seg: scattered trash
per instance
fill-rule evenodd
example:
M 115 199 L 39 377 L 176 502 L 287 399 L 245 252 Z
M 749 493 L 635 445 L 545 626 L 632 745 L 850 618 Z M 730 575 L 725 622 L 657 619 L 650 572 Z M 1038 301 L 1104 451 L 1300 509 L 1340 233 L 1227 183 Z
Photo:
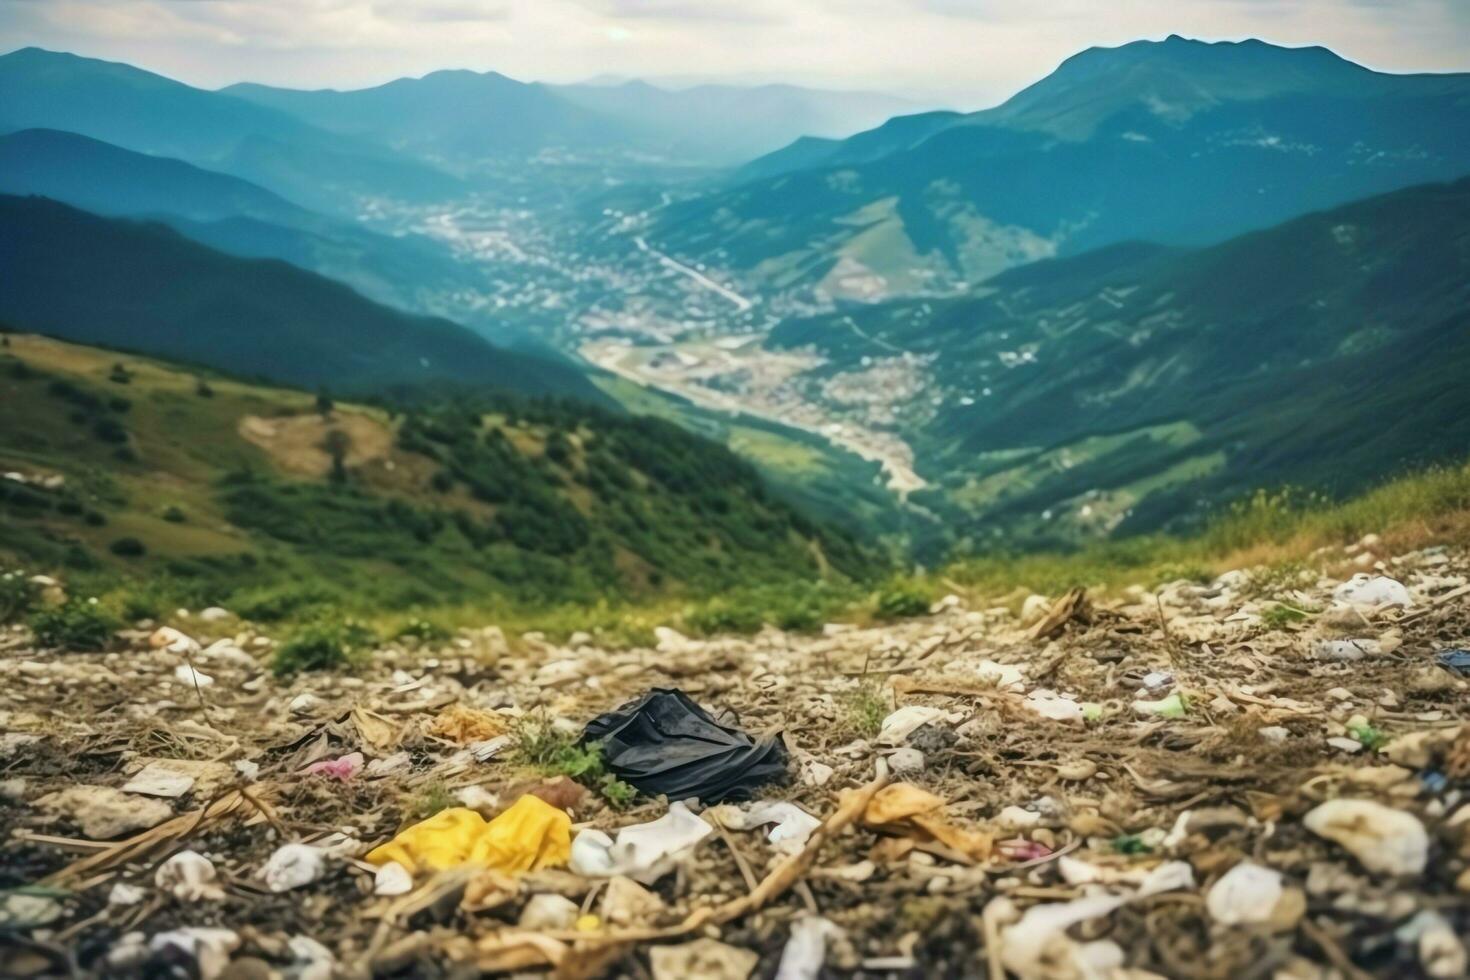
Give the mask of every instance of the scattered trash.
M 879 790 L 862 813 L 861 822 L 870 828 L 899 836 L 914 848 L 963 863 L 972 864 L 987 860 L 993 848 L 993 838 L 989 834 L 957 827 L 947 822 L 941 812 L 945 804 L 943 799 L 909 783 L 894 783 Z
M 464 865 L 477 865 L 512 874 L 565 864 L 570 856 L 570 820 L 565 812 L 527 794 L 489 823 L 478 812 L 465 808 L 448 808 L 398 834 L 393 840 L 371 851 L 365 859 L 375 865 L 395 861 L 414 875 L 421 870 L 440 871 Z
M 442 711 L 425 730 L 428 735 L 463 745 L 470 743 L 483 743 L 505 735 L 507 728 L 506 720 L 499 715 L 455 703 Z
M 114 882 L 108 894 L 108 905 L 126 907 L 136 905 L 146 897 L 146 892 L 141 887 L 123 882 Z
M 38 808 L 53 815 L 65 818 L 79 825 L 84 836 L 93 840 L 110 840 L 132 832 L 150 829 L 173 816 L 173 808 L 160 800 L 130 794 L 104 786 L 74 786 L 41 797 L 35 801 Z
M 1392 607 L 1406 607 L 1412 605 L 1412 598 L 1408 590 L 1399 582 L 1385 576 L 1375 576 L 1360 572 L 1332 592 L 1334 600 L 1354 606 L 1375 608 Z
M 241 946 L 240 936 L 231 929 L 207 927 L 186 927 L 160 933 L 152 937 L 147 947 L 154 960 L 164 967 L 180 967 L 182 975 L 195 975 L 201 980 L 212 980 L 222 974 L 229 965 L 231 954 Z
M 668 812 L 657 820 L 620 829 L 615 841 L 602 831 L 586 830 L 579 833 L 571 846 L 570 867 L 576 873 L 591 877 L 626 876 L 644 884 L 651 884 L 674 868 L 701 841 L 714 831 L 709 823 L 689 811 L 681 802 L 670 804 Z
M 574 902 L 561 895 L 549 894 L 538 894 L 531 897 L 521 912 L 518 922 L 520 928 L 533 931 L 558 931 L 574 929 L 577 922 L 581 915 L 580 907 Z
M 841 935 L 842 929 L 822 916 L 808 914 L 797 919 L 792 923 L 788 940 L 784 948 L 773 980 L 818 980 L 824 964 L 828 939 Z
M 1038 689 L 1029 693 L 1025 700 L 1026 706 L 1044 717 L 1058 721 L 1084 721 L 1085 713 L 1083 705 L 1072 699 L 1064 697 L 1049 689 Z
M 309 775 L 321 775 L 343 782 L 351 780 L 364 766 L 364 758 L 362 753 L 354 752 L 334 759 L 326 759 L 315 762 L 307 766 L 302 772 Z
M 325 870 L 322 850 L 315 847 L 298 843 L 288 843 L 278 848 L 271 856 L 262 870 L 261 877 L 272 892 L 279 893 L 307 885 L 321 877 Z
M 884 717 L 878 734 L 874 740 L 875 744 L 886 746 L 900 746 L 916 730 L 922 726 L 941 720 L 954 721 L 962 720 L 964 714 L 946 712 L 935 708 L 916 705 L 908 705 Z
M 181 901 L 189 902 L 222 900 L 225 896 L 213 864 L 202 855 L 192 850 L 185 850 L 177 853 L 162 863 L 156 870 L 154 881 L 156 886 Z
M 1457 676 L 1464 677 L 1470 676 L 1470 650 L 1460 649 L 1450 649 L 1439 652 L 1436 656 L 1436 663 L 1450 671 Z
M 1423 872 L 1428 856 L 1428 838 L 1421 822 L 1412 815 L 1369 800 L 1335 799 L 1319 805 L 1304 817 L 1303 824 L 1312 832 L 1335 842 L 1354 855 L 1367 870 L 1389 875 L 1416 875 Z
M 774 845 L 794 845 L 797 849 L 806 843 L 812 832 L 820 826 L 821 821 L 790 802 L 775 801 L 754 803 L 742 808 L 726 805 L 714 808 L 712 812 L 726 828 L 737 830 L 748 830 L 767 825 L 774 825 L 766 837 Z
M 381 896 L 395 896 L 405 894 L 413 889 L 413 877 L 409 870 L 396 861 L 391 860 L 380 865 L 375 873 L 373 894 Z
M 922 751 L 915 748 L 906 747 L 895 750 L 886 757 L 893 772 L 897 774 L 908 774 L 922 772 L 925 767 L 925 757 Z
M 1428 909 L 1421 911 L 1394 932 L 1399 942 L 1411 945 L 1425 975 L 1432 978 L 1462 978 L 1467 971 L 1467 954 L 1465 946 L 1449 922 L 1439 913 Z
M 1157 700 L 1139 700 L 1133 702 L 1133 708 L 1137 713 L 1165 718 L 1184 718 L 1187 713 L 1187 703 L 1185 699 L 1180 693 L 1176 692 L 1163 699 Z
M 1379 656 L 1384 652 L 1382 643 L 1378 639 L 1366 638 L 1358 639 L 1342 639 L 1320 640 L 1312 648 L 1313 654 L 1317 659 L 1329 661 L 1356 661 L 1372 656 Z
M 1019 920 L 1001 933 L 1001 961 L 1006 968 L 1024 980 L 1050 980 L 1061 977 L 1102 978 L 1111 970 L 1122 967 L 1123 951 L 1111 940 L 1079 942 L 1067 936 L 1067 930 L 1076 924 L 1111 914 L 1126 901 L 1123 897 L 1090 896 L 1063 903 L 1035 905 L 1026 911 Z
M 707 804 L 750 798 L 760 786 L 786 778 L 786 752 L 778 737 L 755 741 L 743 732 L 720 725 L 680 690 L 657 689 L 594 720 L 585 728 L 584 741 L 601 743 L 608 769 L 620 779 L 651 796 L 661 794 L 676 800 L 696 798 Z
M 179 798 L 189 793 L 195 784 L 194 777 L 179 772 L 161 763 L 151 763 L 133 776 L 122 787 L 123 791 L 142 795 L 166 798 Z
M 1215 921 L 1223 925 L 1258 925 L 1271 923 L 1274 931 L 1283 931 L 1294 927 L 1305 910 L 1305 895 L 1298 889 L 1287 889 L 1280 873 L 1249 861 L 1242 861 L 1230 869 L 1210 888 L 1206 901 L 1206 907 Z

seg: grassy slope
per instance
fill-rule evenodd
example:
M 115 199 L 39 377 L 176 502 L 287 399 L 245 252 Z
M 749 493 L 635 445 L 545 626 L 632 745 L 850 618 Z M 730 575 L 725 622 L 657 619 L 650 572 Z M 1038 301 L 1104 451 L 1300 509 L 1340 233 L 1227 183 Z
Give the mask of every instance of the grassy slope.
M 814 527 L 781 504 L 766 500 L 752 471 L 729 453 L 670 427 L 581 409 L 531 422 L 537 410 L 513 408 L 488 415 L 477 436 L 454 452 L 431 438 L 405 449 L 404 420 L 365 406 L 340 406 L 323 422 L 312 395 L 210 376 L 211 398 L 198 394 L 198 373 L 168 364 L 29 335 L 14 334 L 0 364 L 0 471 L 66 476 L 65 489 L 47 492 L 0 483 L 0 551 L 32 568 L 60 569 L 99 590 L 145 591 L 172 603 L 234 605 L 263 617 L 290 616 L 321 600 L 363 613 L 466 606 L 480 616 L 553 618 L 547 611 L 570 604 L 586 616 L 629 602 L 674 604 L 750 582 L 805 588 L 844 571 L 862 573 L 866 559 L 845 538 Z M 351 432 L 347 486 L 333 485 L 323 440 L 334 427 Z M 52 391 L 57 380 L 104 402 L 94 409 Z M 138 538 L 148 549 L 142 557 L 122 557 L 109 550 L 121 538 Z M 121 442 L 99 437 L 99 421 L 114 420 L 127 434 Z M 528 543 L 515 534 L 539 518 L 551 518 L 557 528 L 535 528 Z M 480 449 L 491 440 L 510 447 L 507 455 L 489 458 Z M 553 440 L 571 447 L 564 462 L 549 458 Z M 108 380 L 118 361 L 126 365 L 127 384 Z M 419 433 L 430 432 L 431 415 L 414 414 Z M 115 397 L 128 400 L 125 411 L 105 404 Z M 489 486 L 513 474 L 509 489 Z M 581 535 L 551 540 L 568 527 Z
M 501 350 L 448 320 L 414 316 L 371 302 L 348 287 L 278 261 L 241 259 L 213 251 L 161 225 L 95 216 L 46 199 L 0 196 L 0 269 L 8 283 L 0 293 L 0 321 L 77 341 L 131 349 L 285 383 L 359 391 L 390 385 L 441 382 L 494 386 L 524 393 L 605 400 L 580 372 L 564 363 Z

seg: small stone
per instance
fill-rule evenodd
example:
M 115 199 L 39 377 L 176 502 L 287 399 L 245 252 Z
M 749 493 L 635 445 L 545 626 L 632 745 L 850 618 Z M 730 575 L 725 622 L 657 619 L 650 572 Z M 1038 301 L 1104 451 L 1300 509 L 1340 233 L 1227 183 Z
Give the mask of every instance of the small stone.
M 202 855 L 192 850 L 184 850 L 174 855 L 160 865 L 155 873 L 155 885 L 181 901 L 189 902 L 222 900 L 225 896 L 222 888 L 219 884 L 216 870 L 210 861 Z
M 521 928 L 534 931 L 561 930 L 571 930 L 580 916 L 580 906 L 563 896 L 554 894 L 539 894 L 533 896 L 526 904 L 517 922 Z
M 239 948 L 241 941 L 237 933 L 229 929 L 206 927 L 187 927 L 157 934 L 149 941 L 148 948 L 155 959 L 167 964 L 193 968 L 200 980 L 214 980 L 229 966 L 230 954 Z
M 654 980 L 690 980 L 695 977 L 704 980 L 746 980 L 758 964 L 760 955 L 752 951 L 734 947 L 706 937 L 685 944 L 654 946 L 649 949 L 649 958 Z
M 1280 726 L 1267 726 L 1258 729 L 1258 734 L 1265 740 L 1276 743 L 1281 743 L 1286 741 L 1291 734 L 1289 730 Z
M 316 696 L 308 692 L 304 692 L 291 700 L 288 706 L 290 713 L 299 715 L 310 714 L 316 710 L 320 702 Z
M 36 801 L 38 808 L 53 815 L 65 817 L 79 825 L 84 836 L 93 840 L 108 840 L 133 832 L 150 829 L 173 816 L 173 809 L 163 801 L 128 794 L 109 787 L 95 786 L 74 786 L 43 797 Z
M 22 930 L 46 926 L 59 920 L 63 913 L 62 905 L 55 899 L 47 896 L 12 893 L 0 900 L 0 926 Z
M 894 773 L 912 773 L 924 771 L 925 766 L 925 758 L 924 753 L 914 748 L 907 747 L 894 750 L 887 758 L 889 766 Z
M 135 905 L 142 901 L 146 894 L 145 890 L 141 887 L 123 882 L 117 882 L 111 888 L 108 895 L 108 904 L 125 907 Z

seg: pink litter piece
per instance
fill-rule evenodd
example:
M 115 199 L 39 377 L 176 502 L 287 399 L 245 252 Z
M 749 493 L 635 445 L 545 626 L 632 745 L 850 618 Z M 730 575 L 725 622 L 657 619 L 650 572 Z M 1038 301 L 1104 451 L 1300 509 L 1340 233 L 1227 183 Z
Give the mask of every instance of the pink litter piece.
M 353 752 L 335 759 L 324 759 L 311 764 L 302 771 L 307 774 L 320 774 L 344 782 L 348 781 L 364 767 L 364 756 L 359 752 Z
M 997 842 L 997 846 L 1003 855 L 1015 862 L 1022 863 L 1040 859 L 1052 855 L 1052 849 L 1041 843 L 1020 838 Z

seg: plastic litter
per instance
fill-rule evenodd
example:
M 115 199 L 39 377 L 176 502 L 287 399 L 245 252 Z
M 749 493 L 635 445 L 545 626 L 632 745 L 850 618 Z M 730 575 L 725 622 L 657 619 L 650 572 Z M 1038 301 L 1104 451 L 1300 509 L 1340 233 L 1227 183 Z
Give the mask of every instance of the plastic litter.
M 1215 921 L 1225 925 L 1258 924 L 1269 921 L 1283 894 L 1283 879 L 1279 873 L 1249 861 L 1242 861 L 1225 873 L 1211 888 L 1206 899 L 1206 907 Z
M 1318 805 L 1302 819 L 1307 829 L 1338 844 L 1351 853 L 1369 871 L 1392 875 L 1420 874 L 1424 870 L 1428 856 L 1428 836 L 1421 822 L 1413 815 L 1369 800 L 1335 799 Z
M 1110 914 L 1127 900 L 1122 897 L 1100 895 L 1081 898 L 1069 902 L 1037 905 L 1027 910 L 1020 920 L 1001 933 L 1001 959 L 1006 968 L 1025 980 L 1049 980 L 1056 977 L 1100 978 L 1123 964 L 1123 951 L 1111 940 L 1080 942 L 1071 939 L 1066 932 L 1073 925 Z
M 1334 600 L 1354 606 L 1377 608 L 1395 606 L 1404 607 L 1412 605 L 1412 598 L 1406 587 L 1392 578 L 1359 573 L 1335 589 L 1333 595 Z
M 209 927 L 186 927 L 157 934 L 148 941 L 148 950 L 160 964 L 178 966 L 204 980 L 213 980 L 229 967 L 230 955 L 242 944 L 239 935 L 233 930 Z
M 899 709 L 883 719 L 879 732 L 874 740 L 878 745 L 889 746 L 900 746 L 914 731 L 926 724 L 941 720 L 960 720 L 963 716 L 957 713 L 953 714 L 935 708 L 918 705 L 910 705 Z
M 585 830 L 578 834 L 571 847 L 570 866 L 574 872 L 590 877 L 626 876 L 644 884 L 651 884 L 670 871 L 693 850 L 696 845 L 714 831 L 709 823 L 690 812 L 682 802 L 675 802 L 663 817 L 647 823 L 629 826 L 619 830 L 616 841 L 601 831 Z
M 1133 708 L 1137 713 L 1165 718 L 1181 718 L 1187 715 L 1187 703 L 1180 693 L 1176 692 L 1161 700 L 1140 700 L 1133 702 Z
M 309 884 L 321 877 L 325 869 L 323 852 L 319 849 L 305 844 L 289 843 L 278 848 L 271 856 L 262 870 L 261 877 L 272 892 L 280 893 Z
M 214 901 L 224 899 L 224 892 L 218 881 L 218 875 L 212 863 L 202 855 L 192 850 L 184 850 L 173 855 L 156 869 L 154 881 L 156 886 L 181 901 L 190 902 L 206 900 Z
M 573 929 L 581 915 L 579 906 L 564 896 L 553 894 L 537 894 L 528 900 L 518 920 L 518 927 L 535 931 L 556 931 Z
M 799 847 L 805 844 L 811 834 L 821 824 L 820 820 L 790 802 L 773 801 L 752 804 L 744 808 L 725 806 L 715 808 L 720 822 L 729 829 L 748 830 L 767 825 L 774 825 L 766 837 L 772 844 Z
M 1320 640 L 1313 645 L 1312 650 L 1314 657 L 1321 660 L 1340 662 L 1360 660 L 1370 656 L 1377 656 L 1384 652 L 1379 640 L 1371 638 L 1359 638 L 1355 639 L 1342 639 Z
M 194 787 L 195 778 L 158 763 L 151 763 L 135 774 L 122 787 L 123 791 L 142 795 L 166 798 L 177 798 L 186 795 Z
M 405 830 L 388 843 L 370 851 L 365 860 L 380 865 L 394 860 L 414 875 L 421 870 L 440 871 L 464 865 L 479 865 L 512 874 L 565 864 L 570 856 L 570 819 L 565 812 L 536 797 L 526 795 L 489 823 L 478 813 L 467 808 L 449 808 Z
M 1470 676 L 1470 650 L 1460 649 L 1452 649 L 1439 652 L 1436 656 L 1436 663 L 1460 677 Z
M 788 940 L 784 947 L 775 975 L 775 980 L 818 980 L 825 958 L 828 939 L 842 934 L 841 928 L 826 918 L 815 915 L 805 915 L 792 923 Z
M 893 783 L 878 791 L 866 807 L 861 819 L 870 828 L 908 838 L 916 849 L 938 851 L 939 855 L 966 862 L 977 863 L 986 860 L 993 850 L 993 838 L 989 834 L 954 826 L 944 819 L 942 812 L 945 800 L 909 783 Z
M 1044 717 L 1059 721 L 1082 721 L 1086 717 L 1083 705 L 1076 701 L 1062 696 L 1048 689 L 1036 689 L 1025 697 L 1026 706 Z
M 647 795 L 664 795 L 673 800 L 696 798 L 705 803 L 750 799 L 759 786 L 786 778 L 787 753 L 778 737 L 756 741 L 744 732 L 717 724 L 704 710 L 679 690 L 655 689 L 649 693 L 593 720 L 584 730 L 583 742 L 601 742 L 608 770 Z
M 1427 909 L 1420 912 L 1395 931 L 1394 936 L 1398 941 L 1412 946 L 1426 976 L 1445 979 L 1463 977 L 1468 968 L 1466 949 L 1453 927 L 1440 913 Z
M 412 874 L 401 864 L 396 861 L 389 861 L 380 866 L 375 874 L 373 894 L 380 896 L 395 896 L 405 894 L 413 889 Z
M 363 753 L 355 752 L 337 758 L 320 760 L 307 766 L 302 772 L 309 775 L 322 775 L 343 782 L 349 781 L 365 767 Z
M 178 681 L 190 687 L 205 688 L 214 684 L 214 678 L 197 670 L 188 664 L 180 664 L 175 668 L 174 675 Z

